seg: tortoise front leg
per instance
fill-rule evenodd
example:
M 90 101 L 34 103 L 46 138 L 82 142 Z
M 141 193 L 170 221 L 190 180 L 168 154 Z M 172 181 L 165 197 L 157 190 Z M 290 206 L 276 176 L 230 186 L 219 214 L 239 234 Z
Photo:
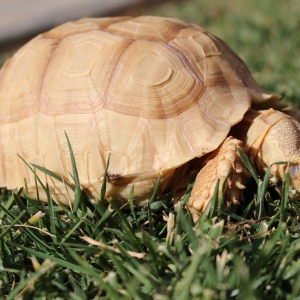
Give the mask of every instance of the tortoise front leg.
M 225 187 L 224 196 L 225 203 L 237 206 L 243 198 L 242 192 L 245 187 L 244 184 L 249 177 L 249 173 L 242 162 L 238 152 L 238 147 L 241 146 L 242 142 L 232 137 L 228 137 L 221 145 L 218 149 L 211 153 L 205 160 L 205 165 L 198 174 L 189 200 L 188 206 L 195 222 L 199 217 L 199 212 L 202 212 L 208 204 L 213 195 L 218 179 L 220 179 L 219 190 L 219 195 L 221 195 L 223 183 L 228 175 L 228 179 Z

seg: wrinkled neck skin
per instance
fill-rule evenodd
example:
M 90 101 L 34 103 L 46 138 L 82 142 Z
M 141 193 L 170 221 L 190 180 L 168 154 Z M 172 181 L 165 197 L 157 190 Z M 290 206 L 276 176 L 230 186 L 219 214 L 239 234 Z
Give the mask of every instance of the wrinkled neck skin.
M 287 168 L 289 168 L 290 174 L 290 197 L 296 200 L 300 200 L 300 176 L 299 171 L 300 167 L 300 123 L 293 118 L 281 112 L 270 109 L 263 111 L 259 111 L 249 110 L 246 114 L 242 122 L 234 126 L 230 134 L 243 141 L 245 151 L 254 162 L 259 173 L 263 175 L 271 164 L 282 161 L 289 162 L 291 164 L 277 165 L 271 166 L 271 180 L 274 182 L 283 182 Z

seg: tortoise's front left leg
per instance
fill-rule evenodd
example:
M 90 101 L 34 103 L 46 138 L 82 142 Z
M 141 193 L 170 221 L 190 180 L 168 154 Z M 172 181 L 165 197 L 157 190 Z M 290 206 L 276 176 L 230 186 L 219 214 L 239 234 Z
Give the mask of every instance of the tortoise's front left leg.
M 223 184 L 229 173 L 229 176 L 225 187 L 224 196 L 224 201 L 234 206 L 238 205 L 243 198 L 242 192 L 245 187 L 245 184 L 250 175 L 241 160 L 238 151 L 238 147 L 241 146 L 242 142 L 232 137 L 228 137 L 221 145 L 218 149 L 211 153 L 205 160 L 206 163 L 197 176 L 189 201 L 188 206 L 195 222 L 199 217 L 199 212 L 202 212 L 208 204 L 213 195 L 218 179 L 220 179 L 219 190 L 219 197 L 221 193 Z

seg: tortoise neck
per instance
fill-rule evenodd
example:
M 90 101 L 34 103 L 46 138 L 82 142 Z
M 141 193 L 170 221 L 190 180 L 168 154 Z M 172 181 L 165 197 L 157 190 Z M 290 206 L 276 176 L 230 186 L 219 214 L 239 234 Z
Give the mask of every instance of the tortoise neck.
M 251 109 L 249 110 L 248 110 L 244 116 L 244 118 L 239 123 L 232 127 L 229 133 L 229 135 L 233 136 L 243 142 L 244 147 L 247 147 L 247 134 L 255 119 L 262 114 L 262 112 Z M 259 135 L 259 132 L 257 132 L 257 135 Z

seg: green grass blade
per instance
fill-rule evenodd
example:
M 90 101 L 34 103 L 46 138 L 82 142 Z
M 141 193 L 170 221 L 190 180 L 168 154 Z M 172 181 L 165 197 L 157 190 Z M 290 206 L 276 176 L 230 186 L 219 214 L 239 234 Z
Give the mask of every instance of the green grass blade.
M 6 298 L 6 300 L 10 300 L 21 299 L 22 295 L 22 291 L 29 290 L 33 288 L 33 283 L 38 282 L 38 279 L 47 271 L 55 266 L 54 264 L 50 264 L 50 266 L 45 269 L 46 268 L 42 268 L 34 273 L 31 273 L 31 276 L 21 281 L 17 287 L 9 293 L 9 294 Z
M 22 211 L 9 225 L 5 230 L 4 229 L 0 235 L 0 239 L 1 239 L 12 229 L 14 225 L 19 223 L 19 222 L 26 213 L 26 211 Z
M 103 203 L 105 199 L 106 189 L 106 182 L 108 171 L 110 160 L 110 153 L 107 160 L 107 162 L 106 166 L 103 176 L 103 181 L 101 189 L 100 198 L 100 202 L 102 202 Z
M 215 187 L 213 196 L 210 201 L 208 213 L 208 217 L 211 218 L 212 218 L 217 215 L 216 208 L 218 207 L 219 201 L 219 191 L 220 179 L 218 179 Z M 230 174 L 228 174 L 227 179 L 229 175 Z
M 6 204 L 5 203 L 5 207 L 7 210 L 11 210 L 12 207 L 14 202 L 15 202 L 15 199 L 14 192 L 10 197 Z M 5 215 L 6 215 L 5 212 L 6 211 L 1 211 L 0 214 L 0 220 L 4 219 Z
M 259 180 L 258 181 L 258 203 L 259 207 L 258 218 L 259 219 L 265 216 L 264 211 L 264 207 L 265 195 L 269 184 L 269 180 L 272 164 L 267 170 L 265 176 L 264 175 L 263 181 Z
M 75 185 L 74 194 L 75 192 L 75 198 L 73 202 L 73 208 L 74 212 L 77 212 L 79 206 L 81 201 L 82 193 L 79 177 L 76 165 L 75 157 L 72 149 L 71 144 L 68 137 L 66 131 L 65 134 L 67 141 L 69 151 L 72 167 L 72 173 Z
M 42 247 L 43 247 L 51 251 L 51 247 L 45 242 L 43 240 L 38 233 L 34 232 L 31 230 L 25 227 L 23 227 L 19 229 L 32 240 L 33 240 Z M 0 208 L 5 211 L 8 216 L 13 220 L 16 218 L 14 215 L 3 206 L 2 206 L 0 202 Z M 21 224 L 23 225 L 22 222 Z
M 68 269 L 70 269 L 80 273 L 91 275 L 97 277 L 98 280 L 100 278 L 99 274 L 97 270 L 90 266 L 88 268 L 77 265 L 56 257 L 52 256 L 47 253 L 44 253 L 30 249 L 21 245 L 17 245 L 29 254 L 42 259 L 48 259 Z
M 63 235 L 61 239 L 61 243 L 64 243 L 79 227 L 83 221 L 82 219 L 79 219 L 69 227 L 67 232 Z
M 286 209 L 288 201 L 288 197 L 290 182 L 290 171 L 286 172 L 284 181 L 282 184 L 282 189 L 280 207 L 280 222 L 285 222 L 287 218 L 287 214 Z
M 142 233 L 142 239 L 144 244 L 147 248 L 152 258 L 152 264 L 154 275 L 158 275 L 159 271 L 159 270 L 158 266 L 160 265 L 159 258 L 159 252 L 157 247 L 151 235 L 147 232 L 143 230 Z
M 149 201 L 149 205 L 151 205 L 154 201 L 155 200 L 156 200 L 158 192 L 160 185 L 160 183 L 162 179 L 162 174 L 160 174 L 154 187 L 154 189 L 151 197 Z
M 43 189 L 45 190 L 45 186 L 38 176 L 37 177 L 36 171 L 32 168 L 30 164 L 29 164 L 19 155 L 18 155 L 19 157 L 31 171 L 34 175 L 36 180 L 37 180 Z M 37 184 L 36 185 L 37 187 Z
M 191 299 L 190 298 L 190 291 L 192 283 L 193 283 L 195 274 L 197 274 L 197 270 L 199 266 L 204 258 L 204 256 L 201 250 L 199 249 L 192 257 L 189 265 L 185 271 L 186 276 L 183 276 L 176 286 L 175 291 L 176 299 L 181 300 Z
M 20 211 L 24 211 L 25 213 L 24 212 L 24 217 L 22 217 L 22 221 L 25 222 L 29 219 L 30 219 L 30 215 L 27 210 L 27 208 L 23 202 L 18 194 L 14 193 L 13 194 L 14 199 L 18 206 Z
M 53 172 L 45 168 L 35 164 L 31 163 L 32 166 L 42 172 L 51 177 L 52 177 L 58 181 L 63 183 L 73 190 L 74 190 L 74 185 L 73 185 L 68 182 L 64 180 L 62 180 L 64 179 Z
M 111 202 L 111 205 L 112 207 L 115 211 L 120 220 L 120 222 L 119 226 L 122 227 L 125 232 L 130 240 L 134 250 L 137 251 L 142 251 L 142 246 L 139 239 L 136 236 L 131 226 L 128 222 L 124 215 L 118 206 L 113 202 Z
M 153 224 L 152 213 L 150 205 L 150 203 L 149 201 L 146 205 L 146 207 L 148 214 L 149 230 L 149 232 L 151 236 L 155 236 L 155 230 Z
M 132 217 L 133 217 L 135 224 L 137 224 L 137 219 L 136 214 L 134 210 L 134 183 L 131 188 L 129 200 L 130 208 Z
M 256 171 L 254 166 L 245 153 L 241 147 L 238 147 L 238 149 L 239 155 L 242 161 L 251 174 L 252 176 L 255 180 L 258 185 L 258 180 L 259 178 Z
M 245 219 L 246 219 L 248 215 L 251 211 L 252 210 L 254 205 L 255 199 L 253 199 L 247 206 L 244 211 L 242 215 L 240 216 Z
M 49 213 L 51 228 L 50 226 L 51 233 L 53 236 L 53 242 L 56 243 L 57 243 L 57 240 L 56 233 L 57 235 L 55 221 L 55 217 L 53 205 L 53 201 L 51 197 L 51 194 L 50 189 L 47 182 L 47 184 L 46 185 L 48 205 L 49 209 Z

